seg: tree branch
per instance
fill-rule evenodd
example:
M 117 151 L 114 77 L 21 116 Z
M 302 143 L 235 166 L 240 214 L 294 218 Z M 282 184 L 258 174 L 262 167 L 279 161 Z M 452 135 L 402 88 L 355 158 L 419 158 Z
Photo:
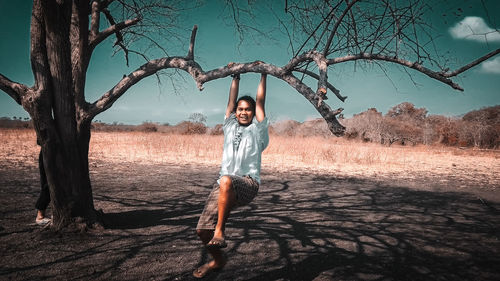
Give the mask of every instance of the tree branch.
M 189 49 L 186 57 L 166 57 L 149 61 L 128 75 L 123 77 L 114 87 L 105 93 L 89 107 L 87 117 L 91 119 L 107 109 L 131 87 L 143 79 L 163 69 L 172 69 L 183 70 L 192 76 L 199 89 L 203 91 L 203 84 L 209 81 L 226 77 L 232 74 L 239 74 L 251 72 L 268 74 L 286 82 L 309 100 L 327 122 L 330 129 L 335 135 L 340 135 L 346 130 L 335 117 L 342 112 L 342 108 L 333 111 L 328 104 L 322 102 L 327 88 L 331 90 L 343 102 L 346 97 L 340 96 L 340 92 L 327 81 L 327 68 L 331 65 L 348 61 L 365 60 L 372 60 L 392 62 L 421 72 L 432 78 L 449 85 L 455 89 L 463 90 L 460 86 L 454 83 L 445 74 L 431 70 L 416 62 L 412 62 L 399 58 L 379 54 L 363 53 L 331 59 L 327 59 L 323 54 L 315 50 L 308 51 L 299 56 L 294 57 L 284 66 L 280 67 L 258 61 L 243 63 L 233 63 L 226 66 L 206 71 L 194 60 L 194 50 L 197 27 L 195 25 L 192 31 Z M 318 90 L 315 92 L 292 74 L 293 71 L 302 72 L 318 80 Z M 315 61 L 319 69 L 319 74 L 298 68 L 299 63 Z M 500 52 L 497 50 L 471 63 L 475 65 Z
M 338 28 L 346 14 L 349 12 L 352 7 L 358 0 L 353 0 L 352 2 L 348 4 L 347 8 L 345 9 L 343 13 L 340 17 L 336 22 L 325 45 L 324 51 L 323 52 L 323 56 L 327 57 L 329 47 L 330 47 L 333 37 L 336 33 Z
M 100 10 L 99 3 L 98 1 L 94 1 L 92 2 L 91 11 L 91 18 L 90 31 L 90 35 L 89 42 L 93 40 L 97 35 L 99 31 L 100 19 Z
M 363 53 L 359 53 L 361 54 L 352 55 L 331 59 L 328 60 L 328 65 L 332 65 L 349 61 L 354 61 L 362 59 L 365 60 L 379 60 L 386 61 L 402 65 L 402 66 L 414 69 L 432 78 L 448 85 L 457 90 L 463 91 L 462 87 L 455 83 L 440 72 L 433 71 L 427 68 L 416 62 L 412 62 L 402 59 L 395 57 L 391 57 L 377 54 Z
M 99 1 L 99 10 L 101 11 L 107 8 L 111 3 L 115 1 L 116 0 L 103 0 Z
M 473 67 L 490 58 L 500 53 L 500 48 L 498 49 L 493 51 L 487 54 L 482 57 L 477 59 L 470 63 L 452 72 L 450 72 L 442 74 L 444 77 L 453 77 Z
M 0 74 L 0 89 L 6 93 L 12 98 L 21 106 L 21 102 L 22 98 L 29 89 L 28 87 L 22 84 L 15 82 L 12 81 L 6 77 L 4 75 Z
M 197 70 L 202 68 L 193 61 L 180 57 L 169 57 L 150 61 L 140 67 L 128 75 L 123 77 L 113 88 L 108 91 L 97 101 L 90 105 L 89 110 L 89 117 L 91 118 L 107 109 L 132 86 L 147 77 L 155 73 L 160 70 L 170 68 L 178 68 L 189 72 L 189 65 L 196 64 L 194 66 Z
M 316 32 L 322 26 L 325 21 L 325 19 L 328 19 L 326 23 L 325 28 L 319 38 L 321 39 L 328 27 L 328 26 L 333 18 L 333 14 L 335 10 L 341 3 L 341 1 L 340 1 L 333 7 L 331 7 L 331 9 L 326 18 L 319 23 L 314 30 L 310 33 L 308 37 L 303 43 L 294 55 L 295 56 L 296 56 L 300 53 L 307 43 L 314 35 Z
M 205 72 L 198 63 L 186 57 L 170 57 L 150 61 L 119 81 L 120 82 L 107 92 L 99 99 L 90 105 L 87 118 L 91 118 L 111 107 L 113 103 L 125 93 L 129 88 L 143 79 L 163 69 L 173 68 L 183 70 L 190 74 L 196 82 L 199 89 L 203 89 L 203 84 L 209 81 L 226 77 L 232 74 L 252 72 L 257 73 L 266 73 L 282 80 L 288 83 L 303 95 L 306 99 L 310 101 L 325 119 L 333 133 L 340 135 L 344 132 L 345 128 L 338 122 L 335 116 L 343 110 L 341 109 L 334 111 L 325 103 L 319 103 L 317 95 L 308 87 L 290 73 L 286 73 L 284 68 L 264 63 L 259 61 L 244 63 L 235 63 Z
M 128 75 L 123 77 L 116 85 L 90 106 L 86 118 L 91 119 L 107 109 L 131 87 L 146 77 L 156 73 L 160 70 L 170 68 L 183 70 L 190 74 L 196 82 L 199 89 L 203 90 L 203 84 L 209 81 L 221 78 L 226 77 L 232 74 L 238 74 L 250 72 L 269 74 L 285 81 L 295 88 L 305 97 L 310 101 L 325 119 L 329 125 L 331 131 L 337 135 L 341 135 L 345 129 L 337 120 L 335 116 L 343 110 L 339 109 L 334 112 L 327 104 L 323 103 L 323 99 L 326 99 L 326 87 L 330 88 L 342 101 L 346 98 L 339 95 L 339 91 L 327 82 L 327 73 L 328 62 L 326 58 L 320 53 L 314 50 L 305 53 L 298 57 L 294 57 L 288 64 L 283 67 L 279 67 L 259 61 L 244 63 L 235 63 L 205 72 L 201 67 L 194 59 L 194 50 L 197 27 L 195 24 L 192 31 L 189 50 L 186 57 L 168 57 L 149 61 Z M 305 61 L 315 61 L 318 66 L 320 74 L 308 73 L 318 80 L 318 91 L 315 93 L 308 87 L 295 77 L 291 72 L 298 64 Z
M 194 58 L 194 51 L 195 41 L 197 29 L 197 25 L 194 25 L 191 36 L 189 49 L 187 54 L 186 59 L 191 60 L 195 59 Z
M 285 75 L 280 78 L 286 82 L 305 97 L 316 109 L 321 115 L 327 123 L 330 131 L 337 136 L 342 136 L 345 131 L 345 127 L 339 123 L 336 117 L 339 114 L 343 111 L 343 108 L 338 108 L 337 110 L 333 111 L 328 104 L 324 103 L 325 102 L 319 103 L 317 102 L 316 97 L 317 96 L 312 89 L 311 89 L 296 77 L 290 73 Z
M 344 96 L 340 95 L 340 91 L 328 82 L 327 81 L 327 86 L 337 97 L 337 98 L 343 102 L 345 102 L 345 99 L 347 99 L 347 96 Z M 297 72 L 303 73 L 318 80 L 320 79 L 320 76 L 317 74 L 311 71 L 305 69 L 299 68 L 293 70 Z M 322 99 L 327 99 L 325 98 L 324 98 Z
M 293 71 L 291 70 L 296 70 L 296 66 L 301 63 L 307 61 L 314 61 L 317 65 L 319 70 L 318 87 L 316 93 L 318 99 L 318 103 L 321 103 L 326 97 L 328 80 L 327 74 L 328 64 L 328 60 L 320 53 L 315 50 L 311 50 L 297 57 L 292 58 L 292 59 L 287 65 L 282 68 L 287 73 Z
M 102 11 L 111 25 L 108 29 L 104 30 L 107 31 L 113 31 L 104 36 L 104 37 L 100 42 L 106 38 L 110 35 L 114 33 L 115 34 L 117 39 L 114 45 L 116 46 L 116 45 L 120 46 L 123 50 L 125 54 L 126 64 L 128 67 L 129 63 L 128 55 L 128 51 L 127 47 L 123 44 L 123 37 L 120 31 L 125 28 L 131 25 L 133 25 L 140 21 L 140 18 L 137 18 L 130 20 L 117 24 L 114 19 L 109 10 L 105 6 L 102 10 Z M 118 28 L 114 28 L 112 27 L 117 26 L 120 25 L 120 27 Z M 95 47 L 98 43 L 96 44 L 91 46 Z M 110 2 L 111 1 L 108 1 L 108 6 Z M 127 23 L 129 24 L 124 24 Z
M 115 43 L 115 45 L 122 41 L 122 35 L 118 32 L 126 28 L 134 25 L 138 23 L 141 19 L 140 18 L 136 18 L 134 19 L 128 20 L 118 23 L 114 24 L 111 26 L 100 32 L 95 36 L 92 36 L 92 38 L 90 41 L 90 45 L 92 49 L 94 48 L 100 43 L 111 35 L 113 34 L 117 34 L 117 43 Z

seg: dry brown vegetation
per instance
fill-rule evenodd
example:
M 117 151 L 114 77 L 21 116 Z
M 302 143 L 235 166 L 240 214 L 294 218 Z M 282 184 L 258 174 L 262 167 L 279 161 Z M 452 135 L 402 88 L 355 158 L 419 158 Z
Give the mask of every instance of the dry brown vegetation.
M 424 144 L 428 145 L 439 144 L 450 146 L 489 148 L 498 148 L 500 144 L 500 106 L 493 106 L 469 112 L 461 118 L 432 115 L 428 116 L 426 108 L 417 108 L 411 103 L 405 102 L 391 108 L 385 115 L 373 108 L 355 115 L 351 118 L 344 121 L 347 128 L 346 137 L 390 145 L 394 143 L 405 144 Z
M 418 145 L 416 144 L 462 147 L 470 147 L 494 149 L 500 147 L 500 105 L 485 108 L 468 112 L 462 118 L 437 115 L 428 115 L 426 108 L 416 108 L 412 103 L 404 102 L 389 109 L 385 115 L 373 107 L 350 118 L 340 120 L 347 129 L 344 138 L 376 143 L 387 145 L 391 145 L 395 143 L 402 145 Z M 203 114 L 195 113 L 186 120 L 175 125 L 146 122 L 139 125 L 129 125 L 117 123 L 109 124 L 97 120 L 92 125 L 93 132 L 157 132 L 175 135 L 223 135 L 221 123 L 211 128 L 205 125 L 206 118 Z M 308 137 L 313 136 L 328 137 L 332 135 L 324 119 L 314 119 L 302 123 L 292 120 L 284 120 L 272 123 L 269 130 L 272 135 L 284 137 Z M 12 120 L 3 116 L 0 120 L 0 128 L 32 128 L 30 121 L 19 118 Z
M 263 153 L 263 170 L 283 172 L 297 170 L 314 173 L 318 172 L 343 176 L 385 181 L 403 181 L 424 188 L 427 181 L 444 186 L 459 183 L 458 189 L 465 191 L 470 190 L 481 192 L 495 189 L 500 186 L 500 150 L 460 149 L 455 147 L 418 145 L 414 146 L 386 146 L 378 144 L 333 137 L 292 137 L 272 135 L 269 146 Z M 220 165 L 223 135 L 185 135 L 154 132 L 94 132 L 91 141 L 89 157 L 92 171 L 98 161 L 103 161 L 115 163 L 162 164 L 198 164 L 214 166 Z M 35 166 L 38 153 L 34 132 L 30 130 L 2 129 L 0 154 L 8 162 L 21 163 Z

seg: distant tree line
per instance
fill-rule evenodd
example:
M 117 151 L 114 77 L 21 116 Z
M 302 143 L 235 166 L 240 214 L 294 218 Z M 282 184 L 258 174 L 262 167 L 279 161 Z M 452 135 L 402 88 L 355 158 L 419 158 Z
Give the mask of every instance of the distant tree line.
M 30 118 L 14 117 L 12 119 L 8 117 L 0 117 L 0 128 L 26 128 L 33 129 L 33 126 L 31 121 Z
M 108 124 L 98 120 L 92 123 L 92 129 L 95 131 L 129 131 L 152 132 L 156 132 L 174 134 L 190 135 L 195 134 L 215 134 L 213 132 L 217 126 L 213 128 L 208 127 L 206 124 L 207 117 L 201 113 L 193 113 L 188 118 L 188 120 L 181 122 L 175 125 L 171 125 L 168 123 L 159 124 L 161 123 L 146 121 L 139 125 L 129 125 L 118 123 Z M 222 130 L 220 130 L 220 134 L 222 134 Z
M 416 108 L 412 103 L 404 102 L 393 107 L 384 115 L 373 108 L 342 121 L 347 128 L 345 137 L 371 142 L 376 142 L 389 145 L 396 143 L 404 145 L 427 144 L 425 145 L 438 144 L 466 147 L 495 148 L 500 147 L 500 105 L 485 108 L 469 112 L 462 117 L 447 117 L 439 115 L 427 115 L 428 111 L 424 108 Z
M 348 139 L 356 139 L 368 142 L 374 142 L 386 145 L 398 144 L 403 145 L 410 145 L 423 144 L 427 145 L 440 144 L 450 146 L 487 148 L 500 148 L 500 105 L 480 109 L 469 112 L 461 117 L 447 117 L 440 115 L 428 115 L 428 111 L 424 108 L 416 108 L 412 103 L 404 102 L 391 108 L 384 114 L 373 107 L 348 119 L 340 119 L 342 123 L 347 129 L 344 137 Z M 207 117 L 200 113 L 192 113 L 187 120 L 174 125 L 166 123 L 162 124 L 148 121 L 138 125 L 128 125 L 115 122 L 110 124 L 97 120 L 92 123 L 92 130 L 97 131 L 124 131 L 155 132 L 186 135 L 197 134 L 222 135 L 222 124 L 218 124 L 213 127 L 206 126 Z M 270 127 L 270 134 L 294 137 L 315 136 L 328 137 L 332 135 L 324 119 L 316 119 L 301 123 L 293 120 L 285 120 L 273 123 Z M 33 128 L 29 118 L 15 118 L 0 117 L 0 127 L 7 128 Z

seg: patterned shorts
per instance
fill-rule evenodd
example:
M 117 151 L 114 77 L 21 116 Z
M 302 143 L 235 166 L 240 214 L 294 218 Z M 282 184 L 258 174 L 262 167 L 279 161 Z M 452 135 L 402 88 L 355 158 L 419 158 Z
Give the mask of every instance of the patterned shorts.
M 243 206 L 248 204 L 254 199 L 258 192 L 259 187 L 259 183 L 254 179 L 247 176 L 243 177 L 239 176 L 229 175 L 231 179 L 234 190 L 236 194 L 236 198 L 237 204 L 234 208 L 239 206 Z M 214 230 L 217 223 L 218 215 L 218 202 L 219 192 L 220 188 L 218 183 L 215 183 L 211 192 L 208 197 L 203 211 L 199 219 L 196 229 L 205 229 Z

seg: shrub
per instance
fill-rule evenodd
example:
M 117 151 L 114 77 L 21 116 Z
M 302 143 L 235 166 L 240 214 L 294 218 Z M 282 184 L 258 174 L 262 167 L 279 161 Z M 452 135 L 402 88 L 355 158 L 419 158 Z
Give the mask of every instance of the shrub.
M 423 137 L 423 129 L 414 123 L 410 121 L 403 121 L 390 118 L 384 117 L 383 122 L 383 128 L 381 133 L 382 139 L 382 143 L 390 145 L 394 143 L 398 143 L 402 145 L 410 144 L 414 145 L 418 143 L 422 143 Z
M 472 111 L 464 115 L 462 119 L 463 129 L 461 126 L 461 137 L 463 137 L 463 142 L 470 146 L 471 145 L 483 148 L 497 148 L 500 144 L 500 105 L 488 107 L 478 110 Z
M 189 121 L 183 121 L 178 124 L 174 126 L 174 132 L 177 133 L 185 135 L 200 134 L 204 134 L 207 132 L 207 128 L 204 124 L 200 123 L 196 123 Z
M 137 129 L 142 132 L 157 132 L 158 130 L 158 125 L 154 123 L 150 122 L 144 122 L 140 125 L 139 125 Z
M 406 102 L 397 105 L 388 110 L 386 116 L 390 118 L 394 118 L 403 121 L 410 121 L 415 123 L 420 124 L 424 122 L 428 111 L 424 108 L 416 108 L 412 103 Z
M 222 130 L 223 125 L 222 124 L 218 124 L 212 128 L 209 128 L 207 132 L 208 134 L 213 135 L 223 135 L 223 128 Z
M 297 128 L 302 124 L 298 122 L 293 120 L 283 120 L 278 122 L 277 122 L 270 125 L 270 133 L 275 135 L 286 136 L 295 136 L 297 132 Z
M 346 138 L 359 138 L 364 141 L 377 142 L 381 143 L 382 139 L 383 119 L 382 113 L 377 111 L 375 108 L 371 108 L 366 111 L 355 115 L 349 119 L 344 119 L 344 123 L 346 127 Z

